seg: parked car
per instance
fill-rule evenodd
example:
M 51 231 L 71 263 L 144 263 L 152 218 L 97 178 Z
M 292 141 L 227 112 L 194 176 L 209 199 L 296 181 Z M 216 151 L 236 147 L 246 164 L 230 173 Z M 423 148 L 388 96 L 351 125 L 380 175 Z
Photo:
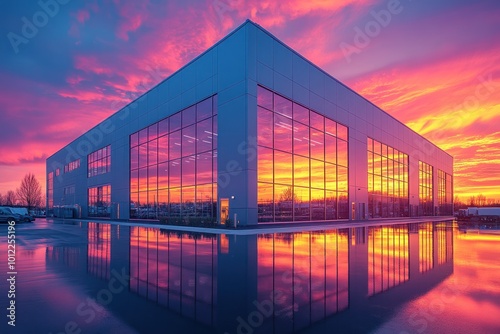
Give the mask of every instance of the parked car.
M 29 214 L 27 209 L 25 208 L 17 208 L 9 207 L 10 211 L 12 211 L 12 212 L 20 215 L 21 217 L 21 221 L 27 222 L 31 222 L 35 220 L 34 216 Z
M 6 207 L 0 207 L 0 222 L 4 222 L 6 223 L 10 221 L 15 221 L 16 223 L 21 221 L 21 216 L 18 214 L 11 211 L 10 208 Z

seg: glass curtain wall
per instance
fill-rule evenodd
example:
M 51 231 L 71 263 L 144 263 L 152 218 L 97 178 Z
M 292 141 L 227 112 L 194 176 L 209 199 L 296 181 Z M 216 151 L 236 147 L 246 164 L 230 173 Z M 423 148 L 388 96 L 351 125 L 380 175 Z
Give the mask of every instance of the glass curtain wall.
M 448 174 L 441 170 L 438 170 L 438 197 L 439 215 L 453 215 L 453 192 L 452 175 Z
M 47 209 L 52 212 L 54 206 L 54 202 L 53 197 L 54 199 L 54 174 L 55 173 L 51 172 L 49 174 L 48 172 L 47 183 Z
M 95 176 L 103 174 L 110 172 L 111 162 L 111 147 L 110 145 L 93 152 L 88 155 L 88 178 Z
M 163 219 L 174 222 L 184 220 L 210 222 L 216 221 L 217 213 L 217 123 L 216 95 L 200 102 L 131 135 L 130 140 L 130 218 Z
M 409 215 L 408 167 L 408 155 L 392 147 L 368 137 L 368 186 L 369 202 L 368 206 L 370 218 L 403 217 L 408 217 Z
M 433 192 L 433 167 L 430 165 L 419 160 L 419 199 L 420 203 L 419 208 L 419 215 L 428 216 L 434 215 Z
M 111 209 L 111 185 L 101 185 L 103 186 L 92 187 L 88 189 L 88 217 L 110 217 Z
M 348 131 L 347 127 L 260 86 L 258 90 L 258 218 L 258 222 L 285 221 L 302 221 L 348 219 Z

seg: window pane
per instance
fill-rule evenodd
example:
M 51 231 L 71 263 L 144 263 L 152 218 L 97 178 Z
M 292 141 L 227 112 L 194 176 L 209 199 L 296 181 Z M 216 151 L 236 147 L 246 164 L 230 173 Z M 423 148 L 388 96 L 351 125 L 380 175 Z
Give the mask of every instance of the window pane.
M 158 216 L 161 217 L 167 217 L 169 216 L 168 203 L 169 205 L 168 193 L 168 189 L 161 189 L 163 190 L 158 190 Z
M 258 85 L 257 90 L 257 99 L 258 105 L 273 111 L 273 93 L 270 91 Z
M 156 165 L 148 167 L 148 190 L 152 190 L 157 189 L 157 166 Z
M 148 144 L 148 157 L 149 155 L 148 161 L 148 165 L 156 164 L 157 162 L 158 155 L 157 152 L 157 141 L 156 139 L 151 141 Z
M 311 111 L 310 113 L 310 117 L 311 127 L 315 128 L 323 132 L 324 132 L 324 116 L 321 115 L 315 112 Z
M 288 152 L 292 153 L 292 120 L 286 117 L 282 116 L 278 114 L 274 114 L 274 148 L 282 150 Z
M 337 169 L 338 173 L 337 171 L 338 186 L 337 184 L 338 191 L 348 191 L 348 186 L 347 188 L 348 180 L 348 171 L 346 167 L 344 167 L 338 166 Z
M 136 132 L 137 133 L 133 133 L 130 138 L 130 146 L 133 147 L 137 146 L 138 144 L 138 133 Z
M 273 195 L 273 185 L 264 183 L 258 183 L 257 187 L 258 187 L 257 191 L 258 201 L 258 221 L 265 222 L 274 221 L 274 213 L 273 215 L 274 209 L 273 200 L 274 196 Z
M 183 187 L 182 190 L 182 209 L 181 207 L 182 213 L 180 214 L 184 217 L 194 217 L 196 212 L 195 207 L 195 188 L 194 186 L 192 187 Z
M 317 130 L 311 128 L 310 132 L 311 138 L 310 137 L 311 158 L 312 158 L 324 161 L 325 154 L 324 151 L 324 133 Z
M 148 183 L 147 171 L 148 173 L 147 168 L 143 168 L 139 169 L 139 191 L 146 191 L 148 186 L 147 181 Z
M 147 132 L 147 128 L 142 130 L 139 133 L 139 144 L 143 144 L 143 143 L 147 142 L 148 138 Z
M 168 141 L 168 135 L 166 135 L 164 136 L 159 138 L 158 141 L 158 162 L 164 162 L 168 160 L 168 148 L 169 150 Z
M 334 136 L 326 135 L 325 138 L 325 160 L 332 163 L 336 164 L 337 163 L 336 158 L 337 160 L 337 151 L 336 144 L 337 140 Z
M 147 166 L 148 152 L 147 147 L 147 143 L 146 143 L 139 146 L 139 168 L 145 167 Z
M 325 133 L 332 136 L 336 136 L 336 122 L 325 117 Z
M 182 159 L 182 186 L 190 186 L 195 184 L 195 156 L 189 156 L 191 157 L 186 157 Z
M 310 199 L 309 188 L 303 187 L 295 187 L 294 190 L 295 197 L 294 208 L 294 221 L 310 221 Z
M 171 188 L 176 187 L 180 187 L 181 185 L 181 161 L 182 160 L 178 159 L 176 160 L 170 161 L 169 166 L 169 187 Z
M 212 119 L 210 118 L 197 123 L 196 127 L 197 137 L 196 135 L 197 141 L 197 153 L 205 152 L 211 150 L 212 150 L 212 137 L 213 139 L 212 130 Z
M 326 188 L 330 190 L 336 190 L 337 188 L 336 181 L 337 183 L 337 174 L 336 165 L 327 163 L 325 165 L 325 180 Z
M 181 131 L 177 131 L 172 133 L 169 135 L 169 150 L 170 148 L 169 155 L 169 159 L 171 160 L 176 159 L 181 157 Z
M 294 121 L 294 127 L 293 131 L 294 137 L 293 146 L 294 154 L 299 154 L 304 156 L 309 157 L 309 130 L 308 126 L 302 124 Z
M 291 186 L 281 185 L 274 185 L 274 197 L 275 221 L 292 221 L 293 199 L 293 189 Z
M 173 217 L 180 217 L 181 207 L 181 188 L 173 188 L 175 189 L 170 188 L 169 190 L 170 210 L 170 216 Z
M 131 169 L 133 170 L 138 168 L 139 166 L 138 154 L 139 150 L 138 147 L 133 147 L 132 149 L 131 147 L 130 153 Z
M 197 163 L 196 182 L 197 184 L 201 184 L 212 183 L 212 155 L 211 151 L 206 153 L 198 154 L 197 159 Z
M 261 107 L 258 107 L 258 113 L 257 118 L 258 116 L 257 134 L 258 138 L 257 140 L 259 145 L 270 147 L 274 146 L 273 145 L 273 113 Z
M 259 155 L 258 162 L 258 182 L 273 182 L 273 149 L 264 148 L 259 146 L 258 149 L 258 157 Z
M 310 185 L 309 161 L 309 159 L 304 157 L 298 156 L 294 156 L 294 185 L 296 186 L 305 187 L 309 187 Z M 259 155 L 260 157 L 260 153 L 259 151 Z
M 213 217 L 212 212 L 212 185 L 210 184 L 208 185 L 196 186 L 196 215 L 200 217 Z
M 294 103 L 293 106 L 293 119 L 302 123 L 308 126 L 309 126 L 309 109 L 306 108 L 298 104 Z
M 274 111 L 282 115 L 292 118 L 292 101 L 289 100 L 279 95 L 275 94 L 274 97 Z
M 275 178 L 274 182 L 282 184 L 291 185 L 292 183 L 292 156 L 291 154 L 278 151 L 274 151 L 274 178 Z
M 338 219 L 348 219 L 349 217 L 349 212 L 348 197 L 347 193 L 339 192 L 338 195 Z
M 168 163 L 163 163 L 158 165 L 158 188 L 162 189 L 163 188 L 168 188 Z
M 337 143 L 337 161 L 338 165 L 344 166 L 348 166 L 348 147 L 347 142 L 346 142 L 342 140 L 338 140 Z
M 311 189 L 311 212 L 312 220 L 324 220 L 325 218 L 325 190 Z
M 192 125 L 182 129 L 182 156 L 190 156 L 195 154 L 196 142 L 196 130 L 195 125 Z
M 312 159 L 311 160 L 311 187 L 324 189 L 325 188 L 324 177 L 324 162 Z
M 131 179 L 130 184 L 131 192 L 138 192 L 139 190 L 139 174 L 138 170 L 136 170 L 131 172 Z
M 337 219 L 337 203 L 336 192 L 334 191 L 328 191 L 327 189 L 326 194 L 325 202 L 326 208 L 326 219 L 329 220 Z

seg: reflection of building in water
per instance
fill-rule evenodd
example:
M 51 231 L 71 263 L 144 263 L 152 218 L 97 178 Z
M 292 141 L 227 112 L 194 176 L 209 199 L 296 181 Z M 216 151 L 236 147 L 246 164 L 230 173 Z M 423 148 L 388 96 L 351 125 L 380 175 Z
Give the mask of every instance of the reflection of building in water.
M 333 327 L 345 332 L 371 332 L 404 303 L 426 293 L 453 273 L 453 232 L 451 222 L 359 227 L 327 231 L 249 235 L 226 235 L 174 232 L 144 227 L 128 227 L 89 222 L 87 234 L 88 245 L 48 247 L 46 253 L 47 263 L 56 268 L 70 268 L 85 275 L 77 275 L 91 292 L 89 296 L 94 299 L 98 292 L 106 288 L 115 271 L 129 273 L 130 279 L 123 293 L 113 294 L 113 303 L 107 306 L 116 314 L 128 322 L 154 328 L 163 323 L 174 329 L 190 326 L 194 332 L 200 332 L 235 333 L 290 333 L 298 331 L 331 332 Z M 148 324 L 144 325 L 144 317 L 148 317 Z
M 268 300 L 274 303 L 275 307 L 273 316 L 267 317 L 262 327 L 264 331 L 282 333 L 295 331 L 308 327 L 313 323 L 324 319 L 348 307 L 348 277 L 349 263 L 347 230 L 324 232 L 309 232 L 265 235 L 259 236 L 257 241 L 258 257 L 258 288 L 258 301 Z
M 433 253 L 434 249 L 433 240 L 433 223 L 424 223 L 420 225 L 418 232 L 419 238 L 419 269 L 420 273 L 426 272 L 434 267 L 434 260 Z
M 409 279 L 409 254 L 408 231 L 408 224 L 390 226 L 369 228 L 368 241 L 368 293 L 370 296 L 387 290 L 404 282 Z
M 85 262 L 85 258 L 82 256 L 84 253 L 82 249 L 77 247 L 57 246 L 47 246 L 46 249 L 46 257 L 47 263 L 64 265 L 66 268 L 79 269 L 83 267 Z
M 89 222 L 87 231 L 88 235 L 88 272 L 95 276 L 105 279 L 109 279 L 110 277 L 111 244 L 111 225 Z
M 131 291 L 200 323 L 216 327 L 218 332 L 254 331 L 254 333 L 290 333 L 330 323 L 334 325 L 364 331 L 371 329 L 400 304 L 428 290 L 452 273 L 452 234 L 451 223 L 428 224 L 424 223 L 352 228 L 332 231 L 269 234 L 244 236 L 176 233 L 149 228 L 131 227 L 130 253 Z M 367 324 L 359 325 L 354 319 L 364 313 L 370 314 Z M 422 262 L 433 264 L 422 272 Z
M 217 278 L 217 245 L 215 236 L 210 234 L 189 234 L 169 232 L 152 228 L 131 227 L 130 236 L 130 290 L 183 315 L 204 324 L 213 325 L 217 291 L 215 282 Z

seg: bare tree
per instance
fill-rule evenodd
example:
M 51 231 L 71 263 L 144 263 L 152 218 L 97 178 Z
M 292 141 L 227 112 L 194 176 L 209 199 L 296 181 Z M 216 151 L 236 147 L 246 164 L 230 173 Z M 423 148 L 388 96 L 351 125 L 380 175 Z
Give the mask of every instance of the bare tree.
M 10 206 L 15 205 L 17 200 L 15 192 L 11 190 L 9 190 L 6 195 L 4 201 L 5 205 Z
M 35 207 L 38 207 L 42 205 L 42 193 L 40 184 L 34 175 L 35 174 L 27 173 L 23 179 L 20 187 L 17 191 L 17 195 L 19 200 L 21 204 L 27 206 L 27 209 L 30 210 Z
M 487 201 L 486 197 L 482 194 L 480 194 L 476 196 L 477 205 L 480 206 L 485 206 Z
M 293 201 L 297 202 L 298 200 L 298 199 L 297 195 L 293 192 L 293 188 L 290 186 L 289 185 L 280 195 L 280 196 L 279 200 L 282 202 L 289 202 Z
M 4 205 L 4 197 L 1 193 L 0 196 L 0 205 Z
M 457 194 L 454 199 L 454 206 L 455 210 L 462 209 L 460 208 L 465 208 L 466 206 L 466 204 L 462 202 L 459 196 Z
M 470 206 L 476 206 L 476 197 L 474 196 L 470 196 L 467 202 L 467 204 Z

